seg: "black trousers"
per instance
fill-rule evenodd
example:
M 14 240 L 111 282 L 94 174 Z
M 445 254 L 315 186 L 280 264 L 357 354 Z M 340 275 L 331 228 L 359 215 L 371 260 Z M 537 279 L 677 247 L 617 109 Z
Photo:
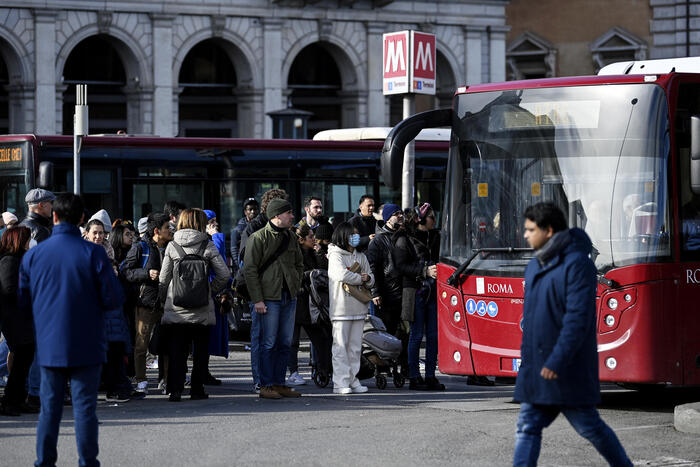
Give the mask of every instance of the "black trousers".
M 30 368 L 34 358 L 35 350 L 35 343 L 23 344 L 12 346 L 13 358 L 13 362 L 12 369 L 9 375 L 2 402 L 3 405 L 17 407 L 21 406 L 25 401 L 27 394 L 26 387 L 26 383 Z
M 310 340 L 313 347 L 313 356 L 315 360 L 316 367 L 322 371 L 330 371 L 330 361 L 332 338 L 329 340 L 327 335 L 323 331 L 319 325 L 313 324 L 303 324 L 295 323 L 291 346 L 290 356 L 288 362 L 288 367 L 290 374 L 298 371 L 298 351 L 300 343 L 300 332 L 303 327 Z
M 407 353 L 408 343 L 408 334 L 400 327 L 401 317 L 401 299 L 396 304 L 388 305 L 388 301 L 382 300 L 382 306 L 375 308 L 375 315 L 383 321 L 388 333 L 393 335 L 401 340 L 402 344 L 402 351 L 399 357 L 399 363 L 402 369 L 408 369 L 408 363 Z
M 183 393 L 187 365 L 187 359 L 191 348 L 193 356 L 193 364 L 191 376 L 191 394 L 199 394 L 204 393 L 204 382 L 206 375 L 209 335 L 209 327 L 195 324 L 169 324 L 163 326 L 168 335 L 169 349 L 168 368 L 167 389 L 169 393 Z
M 131 395 L 131 384 L 127 376 L 125 358 L 126 354 L 125 350 L 126 346 L 124 342 L 109 342 L 108 346 L 106 362 L 103 367 L 103 379 L 105 386 L 106 394 L 116 393 L 122 395 Z

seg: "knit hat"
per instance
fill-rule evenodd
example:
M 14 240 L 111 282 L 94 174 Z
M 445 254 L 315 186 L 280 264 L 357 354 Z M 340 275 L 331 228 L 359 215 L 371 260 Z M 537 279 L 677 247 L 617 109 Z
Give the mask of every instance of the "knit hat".
M 112 229 L 112 224 L 109 215 L 105 209 L 101 209 L 92 216 L 88 221 L 88 222 L 95 219 L 101 221 L 104 226 L 105 233 L 110 233 Z
M 252 198 L 248 198 L 244 201 L 243 206 L 244 210 L 247 206 L 251 205 L 255 205 L 257 208 L 259 205 L 259 204 L 256 199 L 251 197 Z
M 17 216 L 11 212 L 7 211 L 7 212 L 2 213 L 2 218 L 5 225 L 9 225 L 12 222 L 17 222 L 18 220 Z
M 148 217 L 143 217 L 139 219 L 137 223 L 137 227 L 139 235 L 145 235 L 148 229 Z
M 267 206 L 266 214 L 268 219 L 272 219 L 277 216 L 288 211 L 292 210 L 292 205 L 286 200 L 280 198 L 276 198 L 271 200 Z
M 394 214 L 398 211 L 401 211 L 401 209 L 398 205 L 389 203 L 390 204 L 385 204 L 382 211 L 382 217 L 385 223 L 386 222 L 391 218 L 391 216 Z
M 206 214 L 207 218 L 208 221 L 212 219 L 217 217 L 215 212 L 211 210 L 204 210 L 202 211 Z
M 320 223 L 314 231 L 315 233 L 315 237 L 319 240 L 325 240 L 330 241 L 334 230 L 331 224 L 327 222 L 323 223 Z
M 432 208 L 430 204 L 428 203 L 423 203 L 422 205 L 418 206 L 415 208 L 416 212 L 418 215 L 419 221 L 421 221 L 425 219 L 428 213 Z

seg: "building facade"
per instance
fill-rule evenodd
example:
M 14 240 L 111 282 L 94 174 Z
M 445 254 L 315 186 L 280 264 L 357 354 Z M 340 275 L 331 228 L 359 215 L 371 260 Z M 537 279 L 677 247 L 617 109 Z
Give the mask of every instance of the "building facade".
M 421 104 L 428 107 L 448 104 L 457 84 L 505 80 L 506 22 L 505 1 L 440 0 L 424 1 L 394 0 L 178 0 L 139 2 L 74 0 L 68 3 L 39 0 L 6 0 L 0 10 L 0 133 L 71 134 L 76 83 L 87 83 L 91 133 L 123 131 L 133 134 L 196 136 L 270 137 L 272 120 L 265 114 L 291 105 L 314 113 L 309 125 L 312 132 L 331 127 L 384 126 L 392 123 L 392 98 L 382 96 L 382 33 L 413 28 L 437 35 L 438 96 Z

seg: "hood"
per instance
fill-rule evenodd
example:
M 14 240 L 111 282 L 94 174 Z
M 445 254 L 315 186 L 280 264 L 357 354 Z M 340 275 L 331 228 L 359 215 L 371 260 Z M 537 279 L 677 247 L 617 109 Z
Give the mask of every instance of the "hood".
M 183 229 L 176 231 L 174 235 L 174 239 L 180 246 L 187 247 L 194 246 L 200 243 L 205 240 L 209 240 L 207 234 L 193 229 Z
M 328 245 L 328 251 L 329 255 L 332 252 L 337 252 L 342 255 L 350 255 L 354 254 L 333 244 Z
M 539 250 L 535 253 L 535 257 L 537 258 L 541 265 L 545 265 L 552 259 L 562 253 L 579 252 L 581 252 L 587 255 L 591 253 L 592 243 L 586 232 L 578 228 L 573 228 L 558 232 Z
M 90 218 L 88 222 L 95 219 L 101 221 L 104 226 L 105 233 L 110 233 L 112 229 L 112 223 L 108 213 L 105 209 L 102 209 L 97 212 Z

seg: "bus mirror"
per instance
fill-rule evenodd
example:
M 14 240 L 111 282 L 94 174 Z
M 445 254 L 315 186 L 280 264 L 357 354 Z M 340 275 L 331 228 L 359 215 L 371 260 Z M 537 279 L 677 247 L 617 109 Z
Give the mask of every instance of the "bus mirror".
M 46 189 L 52 189 L 54 180 L 54 166 L 52 162 L 42 161 L 39 165 L 38 178 L 37 183 L 38 187 Z
M 419 113 L 403 120 L 392 129 L 385 140 L 381 157 L 381 171 L 384 184 L 391 189 L 395 190 L 401 188 L 401 176 L 403 161 L 403 157 L 405 148 L 419 133 L 423 128 L 449 127 L 452 123 L 452 108 L 445 108 Z
M 691 117 L 690 128 L 691 132 L 690 157 L 690 181 L 691 189 L 694 194 L 700 194 L 700 116 L 695 115 Z

